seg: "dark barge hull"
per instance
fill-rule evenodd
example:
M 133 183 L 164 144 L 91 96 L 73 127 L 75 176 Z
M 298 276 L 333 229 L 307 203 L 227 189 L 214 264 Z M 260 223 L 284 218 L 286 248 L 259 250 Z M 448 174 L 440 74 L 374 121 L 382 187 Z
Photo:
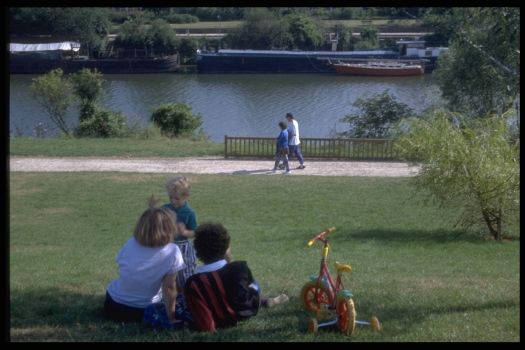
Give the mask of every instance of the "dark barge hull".
M 41 74 L 46 73 L 53 69 L 60 68 L 66 73 L 70 73 L 78 71 L 84 68 L 92 69 L 96 69 L 104 74 L 136 74 L 176 72 L 179 67 L 179 58 L 177 54 L 172 56 L 157 58 L 141 58 L 119 59 L 66 59 L 56 60 L 36 59 L 18 58 L 12 56 L 10 60 L 10 74 Z
M 340 60 L 365 59 L 383 59 L 414 60 L 419 58 L 404 56 L 400 56 L 398 52 L 377 50 L 371 51 L 348 51 L 344 52 L 320 51 L 304 51 L 296 52 L 292 51 L 240 50 L 222 50 L 218 53 L 201 53 L 197 54 L 197 69 L 199 73 L 336 73 L 330 62 L 334 63 Z M 429 59 L 425 67 L 426 72 L 432 70 L 435 60 Z

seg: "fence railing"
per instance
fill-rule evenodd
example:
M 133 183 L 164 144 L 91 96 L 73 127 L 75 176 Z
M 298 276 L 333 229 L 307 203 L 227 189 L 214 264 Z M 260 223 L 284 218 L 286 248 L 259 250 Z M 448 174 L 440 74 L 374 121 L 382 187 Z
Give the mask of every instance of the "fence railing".
M 345 159 L 362 160 L 394 160 L 398 158 L 397 152 L 395 151 L 392 139 L 378 139 L 356 138 L 345 139 L 341 138 L 301 138 L 301 151 L 305 158 Z M 268 137 L 243 137 L 229 136 L 225 135 L 224 142 L 224 150 L 225 158 L 234 157 L 273 158 L 276 151 L 276 139 Z

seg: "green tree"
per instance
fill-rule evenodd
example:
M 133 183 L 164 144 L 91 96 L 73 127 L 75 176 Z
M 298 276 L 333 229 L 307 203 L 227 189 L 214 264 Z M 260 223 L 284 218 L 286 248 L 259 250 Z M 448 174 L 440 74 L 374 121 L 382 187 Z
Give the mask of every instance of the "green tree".
M 147 41 L 151 50 L 155 52 L 161 52 L 167 54 L 173 54 L 177 49 L 178 41 L 175 35 L 175 31 L 170 27 L 169 23 L 162 19 L 155 19 L 152 23 L 150 28 L 146 31 Z
M 30 88 L 33 95 L 37 101 L 45 110 L 54 124 L 64 133 L 69 136 L 70 134 L 70 129 L 65 119 L 67 110 L 74 103 L 74 90 L 73 85 L 68 77 L 64 76 L 62 69 L 55 69 L 44 75 L 33 78 Z
M 314 50 L 322 45 L 322 35 L 319 24 L 310 17 L 305 15 L 298 15 L 294 14 L 287 17 L 287 20 L 289 24 L 289 31 L 292 38 L 292 48 L 304 50 Z
M 152 122 L 161 129 L 162 133 L 170 137 L 174 137 L 191 134 L 202 125 L 202 117 L 199 115 L 193 114 L 190 106 L 180 103 L 171 103 L 167 104 L 164 104 L 153 110 L 151 117 Z
M 349 130 L 338 134 L 343 137 L 349 137 L 384 138 L 391 135 L 397 122 L 404 118 L 410 117 L 414 115 L 414 111 L 405 104 L 396 101 L 395 97 L 390 95 L 387 90 L 382 93 L 374 96 L 368 99 L 358 99 L 352 104 L 362 110 L 358 113 L 345 116 L 341 121 L 349 124 Z
M 265 8 L 252 8 L 246 11 L 244 24 L 237 29 L 232 31 L 225 39 L 231 48 L 246 49 L 270 49 L 276 47 L 283 48 L 288 47 L 291 40 L 289 32 L 289 23 L 272 12 Z
M 438 67 L 434 73 L 443 95 L 448 104 L 448 108 L 471 117 L 481 117 L 492 114 L 500 114 L 509 109 L 520 93 L 520 9 L 505 7 L 484 7 L 480 8 L 465 8 L 455 9 L 449 13 L 447 18 L 440 20 L 451 34 L 449 52 L 441 56 L 438 61 Z
M 354 49 L 354 45 L 356 41 L 353 37 L 351 29 L 343 24 L 337 24 L 334 29 L 336 34 L 337 34 L 338 38 L 337 50 L 342 51 L 349 51 Z
M 520 171 L 519 166 L 519 142 L 509 142 L 509 125 L 507 115 L 482 118 L 465 123 L 463 116 L 442 112 L 436 112 L 429 120 L 415 119 L 406 135 L 396 141 L 397 149 L 408 159 L 418 160 L 422 162 L 421 172 L 414 178 L 416 188 L 424 192 L 444 205 L 451 204 L 459 205 L 463 208 L 458 223 L 467 227 L 475 224 L 484 223 L 493 237 L 499 241 L 504 237 L 505 225 L 519 218 Z
M 360 40 L 356 42 L 355 47 L 357 49 L 369 49 L 376 48 L 379 46 L 377 36 L 378 30 L 376 27 L 372 26 L 366 26 L 361 29 L 360 36 Z
M 132 54 L 130 50 L 141 49 L 146 50 L 149 42 L 149 39 L 146 28 L 145 29 L 143 18 L 140 16 L 128 20 L 121 25 L 119 33 L 114 42 L 114 47 L 125 50 L 119 54 L 124 56 L 128 56 Z
M 95 69 L 92 71 L 89 69 L 85 68 L 71 76 L 75 91 L 75 93 L 78 97 L 80 101 L 80 122 L 94 115 L 96 103 L 102 94 L 103 90 L 103 84 L 104 80 L 102 74 Z
M 180 55 L 180 59 L 182 64 L 195 64 L 196 54 L 195 56 L 196 51 L 199 47 L 199 40 L 195 38 L 183 38 L 180 42 L 178 51 Z

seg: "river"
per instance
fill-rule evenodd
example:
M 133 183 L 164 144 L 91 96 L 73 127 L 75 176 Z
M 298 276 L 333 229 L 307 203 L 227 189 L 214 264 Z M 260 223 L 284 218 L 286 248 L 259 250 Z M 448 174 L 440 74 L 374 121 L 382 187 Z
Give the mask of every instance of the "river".
M 159 74 L 113 75 L 104 75 L 106 82 L 104 96 L 101 102 L 107 108 L 124 113 L 130 122 L 146 126 L 153 109 L 164 103 L 185 103 L 191 106 L 193 111 L 203 117 L 203 130 L 214 142 L 221 142 L 225 136 L 260 136 L 275 137 L 279 131 L 277 124 L 290 111 L 300 123 L 301 137 L 332 137 L 333 133 L 345 131 L 348 126 L 339 120 L 346 115 L 360 111 L 352 104 L 359 98 L 365 99 L 388 90 L 398 101 L 406 104 L 418 112 L 439 103 L 439 90 L 431 74 L 411 77 L 360 77 L 325 74 Z M 57 131 L 44 110 L 31 95 L 29 87 L 34 75 L 10 75 L 9 115 L 11 136 L 26 135 L 36 136 L 39 122 L 44 135 L 50 137 L 57 135 Z M 74 126 L 78 120 L 78 110 L 73 107 L 68 111 L 67 122 Z

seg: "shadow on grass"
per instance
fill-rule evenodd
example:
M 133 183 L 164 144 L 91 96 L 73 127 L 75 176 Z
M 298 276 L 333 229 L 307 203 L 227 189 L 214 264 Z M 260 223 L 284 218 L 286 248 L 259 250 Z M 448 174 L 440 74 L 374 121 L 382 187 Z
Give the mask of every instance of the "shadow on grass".
M 282 332 L 289 332 L 300 333 L 299 328 L 294 328 L 295 321 L 300 318 L 301 313 L 286 306 L 286 304 L 264 311 L 249 321 L 241 322 L 235 327 L 223 329 L 214 334 L 194 331 L 187 329 L 180 331 L 156 331 L 138 323 L 130 323 L 126 324 L 112 321 L 104 317 L 103 312 L 104 294 L 92 295 L 69 291 L 57 288 L 33 288 L 29 291 L 12 291 L 10 307 L 11 313 L 10 323 L 11 333 L 11 341 L 247 341 L 251 339 L 258 341 L 265 341 L 278 338 L 286 339 Z M 251 322 L 269 324 L 252 335 L 247 334 Z M 292 320 L 284 330 L 282 326 L 284 319 Z M 306 329 L 302 324 L 300 329 Z
M 391 331 L 398 333 L 401 331 L 407 333 L 411 332 L 410 328 L 421 323 L 426 319 L 438 315 L 469 313 L 501 309 L 514 308 L 519 309 L 520 304 L 519 301 L 509 299 L 496 301 L 461 303 L 462 304 L 443 303 L 433 306 L 417 305 L 413 304 L 400 307 L 388 307 L 382 308 L 379 317 L 381 322 L 396 325 L 396 329 Z M 370 303 L 364 302 L 360 304 L 358 312 L 358 318 L 369 316 L 374 316 L 369 312 L 375 307 Z
M 239 170 L 231 172 L 223 172 L 222 174 L 241 175 L 263 174 L 272 174 L 272 169 L 270 168 L 264 168 L 266 169 L 250 170 Z
M 481 243 L 483 242 L 480 237 L 463 230 L 447 230 L 443 229 L 431 230 L 418 230 L 374 229 L 366 230 L 349 231 L 341 230 L 340 236 L 350 239 L 367 240 L 371 239 L 388 242 L 397 243 L 415 242 L 428 243 L 441 243 L 462 242 Z
M 488 242 L 479 236 L 463 230 L 447 230 L 443 229 L 433 230 L 411 230 L 389 229 L 361 229 L 355 230 L 341 229 L 337 228 L 336 232 L 329 235 L 329 241 L 333 243 L 353 241 L 357 243 L 364 243 L 373 240 L 389 243 L 421 243 L 425 244 L 430 243 L 445 243 L 464 242 L 484 244 Z M 288 242 L 297 242 L 298 245 L 305 246 L 308 240 L 312 238 L 316 233 L 303 234 L 305 232 L 289 232 L 285 235 L 282 234 L 273 236 L 272 240 L 282 240 Z
M 54 287 L 52 288 L 33 288 L 28 291 L 11 291 L 11 300 L 10 304 L 11 316 L 11 327 L 21 327 L 26 328 L 50 325 L 70 325 L 74 324 L 78 325 L 98 323 L 106 321 L 103 312 L 104 294 L 98 295 L 93 295 L 67 291 Z

